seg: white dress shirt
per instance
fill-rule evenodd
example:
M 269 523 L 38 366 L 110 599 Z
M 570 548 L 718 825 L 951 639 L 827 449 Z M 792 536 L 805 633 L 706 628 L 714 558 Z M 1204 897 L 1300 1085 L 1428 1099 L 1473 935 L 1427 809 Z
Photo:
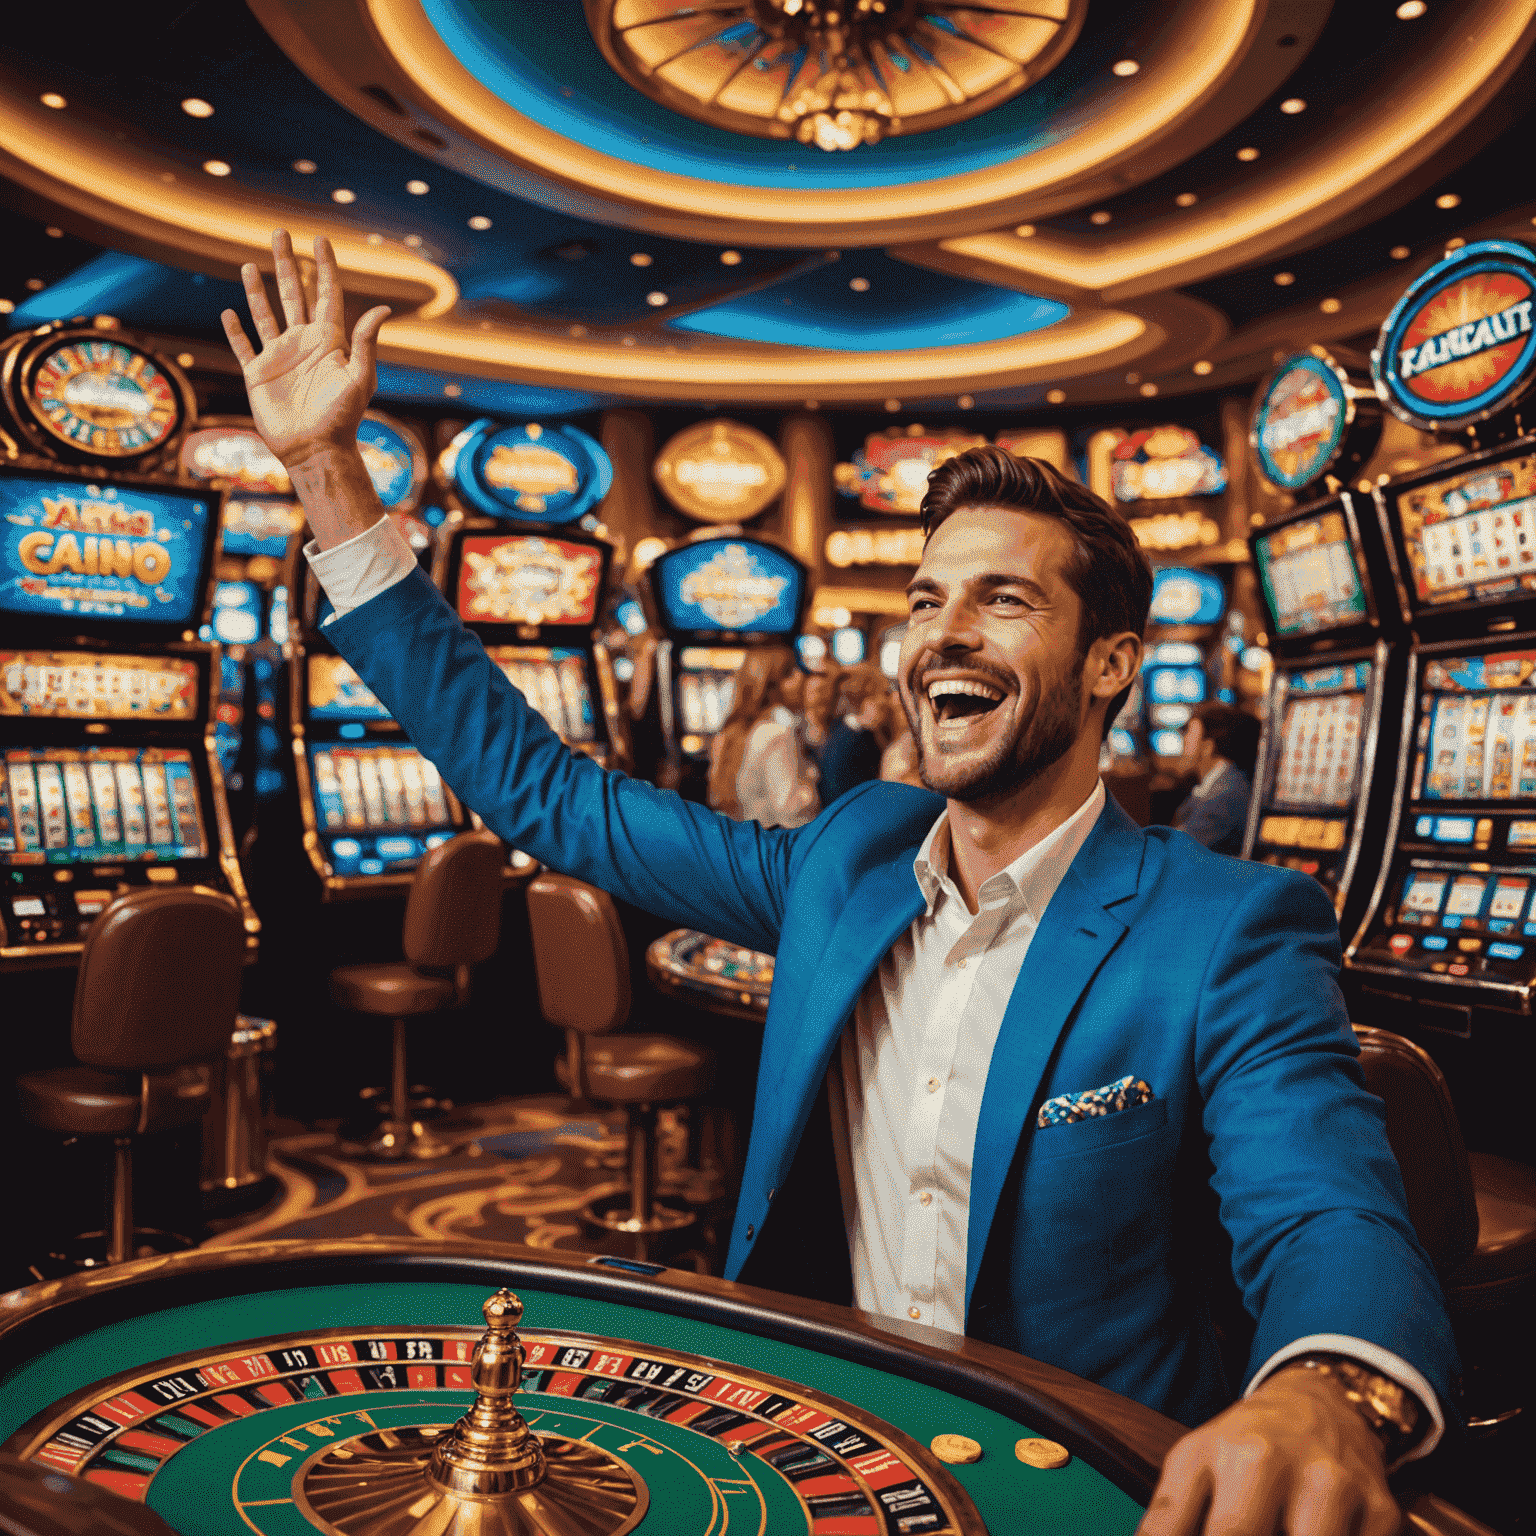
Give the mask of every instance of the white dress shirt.
M 1007 1003 L 1041 916 L 1106 803 L 1102 779 L 1082 806 L 1047 838 L 981 885 L 973 917 L 950 877 L 948 812 L 935 821 L 913 863 L 926 901 L 925 910 L 887 953 L 862 993 L 828 1078 L 857 1307 L 963 1333 L 971 1159 L 988 1067 Z M 389 516 L 325 552 L 312 540 L 303 550 L 339 618 L 402 580 L 417 568 L 417 559 Z M 1444 1435 L 1444 1416 L 1433 1388 L 1414 1366 L 1369 1341 L 1329 1334 L 1300 1338 L 1273 1354 L 1247 1386 L 1249 1396 L 1284 1362 L 1315 1351 L 1346 1354 L 1410 1390 L 1431 1416 L 1432 1426 L 1404 1462 L 1427 1455 Z

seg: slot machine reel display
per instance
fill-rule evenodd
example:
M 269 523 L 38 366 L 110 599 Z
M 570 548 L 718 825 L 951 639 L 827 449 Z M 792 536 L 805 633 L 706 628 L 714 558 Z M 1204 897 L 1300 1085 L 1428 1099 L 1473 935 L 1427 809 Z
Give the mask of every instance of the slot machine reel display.
M 216 651 L 192 636 L 205 614 L 220 498 L 202 488 L 121 475 L 106 483 L 49 464 L 0 465 L 0 852 L 0 963 L 21 966 L 76 963 L 88 925 L 118 891 L 149 883 L 200 883 L 231 892 L 241 903 L 253 952 L 259 926 L 245 896 L 212 735 Z
M 1183 758 L 1183 730 L 1197 705 L 1224 687 L 1223 647 L 1211 648 L 1210 640 L 1223 620 L 1229 617 L 1227 587 L 1214 572 L 1192 567 L 1167 566 L 1156 569 L 1149 618 L 1148 646 L 1138 688 L 1114 727 L 1133 739 L 1140 735 L 1155 759 L 1176 760 Z M 1111 744 L 1123 749 L 1124 741 Z

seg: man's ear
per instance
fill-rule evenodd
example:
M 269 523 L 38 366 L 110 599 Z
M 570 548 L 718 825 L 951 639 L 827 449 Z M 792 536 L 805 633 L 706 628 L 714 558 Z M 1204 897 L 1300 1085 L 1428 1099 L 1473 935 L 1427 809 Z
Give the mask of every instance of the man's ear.
M 1132 631 L 1097 639 L 1090 651 L 1091 693 L 1094 698 L 1110 699 L 1131 685 L 1137 675 L 1143 651 L 1142 638 Z

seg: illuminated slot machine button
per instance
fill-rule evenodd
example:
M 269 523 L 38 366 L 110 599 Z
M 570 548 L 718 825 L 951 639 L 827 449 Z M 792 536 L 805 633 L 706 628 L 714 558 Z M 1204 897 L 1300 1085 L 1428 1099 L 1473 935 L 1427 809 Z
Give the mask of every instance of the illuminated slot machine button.
M 366 857 L 359 859 L 357 867 L 359 873 L 363 875 L 379 875 L 385 872 L 385 862 L 377 857 Z
M 1424 949 L 1432 951 L 1444 951 L 1448 946 L 1449 941 L 1444 935 L 1432 934 L 1423 936 L 1421 942 Z
M 1457 947 L 1460 952 L 1467 953 L 1480 953 L 1483 946 L 1483 940 L 1463 937 L 1458 940 Z
M 1469 966 L 1465 963 L 1458 962 L 1450 964 L 1445 968 L 1449 974 L 1459 976 L 1466 976 L 1469 972 Z
M 362 845 L 358 840 L 351 838 L 337 838 L 332 841 L 330 848 L 333 864 L 338 865 L 350 865 L 360 858 L 362 853 Z
M 1410 952 L 1414 944 L 1414 938 L 1412 934 L 1397 933 L 1390 936 L 1388 943 L 1391 950 L 1395 955 L 1403 956 Z
M 421 844 L 409 837 L 379 837 L 375 844 L 376 852 L 383 861 L 393 863 L 420 858 L 422 851 Z
M 1482 818 L 1477 821 L 1474 836 L 1474 845 L 1481 850 L 1489 847 L 1492 839 L 1493 823 L 1492 818 Z
M 1513 820 L 1509 826 L 1505 843 L 1508 848 L 1529 848 L 1536 847 L 1536 820 Z
M 1501 942 L 1493 942 L 1488 945 L 1488 956 L 1492 959 L 1510 961 L 1519 960 L 1524 954 L 1524 945 Z

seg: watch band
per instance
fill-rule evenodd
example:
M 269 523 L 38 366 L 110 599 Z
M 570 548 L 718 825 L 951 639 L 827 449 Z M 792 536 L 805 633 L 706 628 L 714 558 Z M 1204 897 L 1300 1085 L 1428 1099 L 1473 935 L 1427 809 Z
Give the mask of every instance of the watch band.
M 1345 1355 L 1319 1352 L 1301 1356 L 1285 1364 L 1312 1370 L 1335 1379 L 1343 1389 L 1346 1397 L 1382 1443 L 1389 1466 L 1401 1459 L 1419 1442 L 1428 1426 L 1429 1417 L 1415 1395 L 1394 1380 Z

